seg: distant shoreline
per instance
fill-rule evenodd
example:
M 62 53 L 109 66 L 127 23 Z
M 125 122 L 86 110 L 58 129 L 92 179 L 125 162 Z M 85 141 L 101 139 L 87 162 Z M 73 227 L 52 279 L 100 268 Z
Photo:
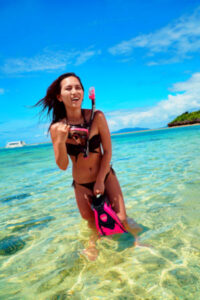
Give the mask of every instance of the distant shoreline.
M 146 132 L 155 131 L 166 130 L 170 129 L 170 130 L 175 128 L 184 127 L 192 126 L 196 126 L 200 125 L 200 123 L 196 123 L 196 124 L 178 125 L 179 126 L 168 127 L 153 129 L 142 130 L 136 131 L 132 131 L 120 133 L 111 133 L 111 136 L 120 135 L 134 133 Z

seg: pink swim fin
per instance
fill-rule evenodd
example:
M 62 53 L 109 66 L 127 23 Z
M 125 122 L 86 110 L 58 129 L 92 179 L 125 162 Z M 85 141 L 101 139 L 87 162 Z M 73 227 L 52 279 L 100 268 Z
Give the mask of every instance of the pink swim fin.
M 116 214 L 111 207 L 107 196 L 105 194 L 97 197 L 92 197 L 92 204 L 91 206 L 94 212 L 95 216 L 95 220 L 97 229 L 102 236 L 115 234 L 127 232 L 122 224 Z

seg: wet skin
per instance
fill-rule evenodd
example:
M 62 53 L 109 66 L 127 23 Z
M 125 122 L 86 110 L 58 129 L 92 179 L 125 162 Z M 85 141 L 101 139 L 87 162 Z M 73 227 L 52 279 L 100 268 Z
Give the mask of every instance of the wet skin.
M 100 146 L 97 150 L 97 153 L 89 153 L 89 156 L 85 160 L 83 153 L 79 153 L 77 161 L 74 156 L 70 156 L 72 163 L 72 174 L 75 181 L 75 191 L 76 201 L 82 218 L 88 222 L 88 226 L 92 229 L 93 233 L 89 242 L 89 245 L 86 251 L 88 258 L 93 260 L 98 255 L 98 251 L 95 250 L 95 243 L 98 238 L 98 236 L 95 225 L 94 214 L 91 208 L 89 200 L 91 195 L 103 194 L 105 190 L 111 202 L 112 207 L 123 224 L 126 230 L 130 232 L 136 237 L 141 228 L 135 223 L 131 225 L 128 221 L 124 201 L 121 189 L 116 176 L 111 171 L 105 183 L 104 180 L 110 169 L 110 164 L 112 153 L 112 149 L 110 133 L 108 127 L 104 114 L 100 111 L 96 111 L 94 117 L 90 131 L 89 139 L 98 134 L 100 135 L 102 148 Z M 83 99 L 84 93 L 79 80 L 75 77 L 70 76 L 61 81 L 61 88 L 60 93 L 57 97 L 57 100 L 63 102 L 67 113 L 67 117 L 53 124 L 50 129 L 51 136 L 53 144 L 56 162 L 60 169 L 66 170 L 69 164 L 69 160 L 66 147 L 66 143 L 78 144 L 81 141 L 68 138 L 70 128 L 68 124 L 79 124 L 83 122 L 83 117 L 81 111 L 81 107 Z M 91 182 L 95 181 L 94 187 L 92 191 L 78 184 Z M 91 110 L 84 110 L 85 117 L 88 122 L 90 120 Z

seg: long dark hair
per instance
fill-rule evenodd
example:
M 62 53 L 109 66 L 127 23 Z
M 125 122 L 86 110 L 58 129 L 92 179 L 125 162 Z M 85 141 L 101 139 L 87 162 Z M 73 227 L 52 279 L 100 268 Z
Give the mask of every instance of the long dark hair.
M 37 102 L 34 106 L 42 106 L 42 111 L 43 113 L 46 109 L 47 111 L 47 116 L 50 116 L 50 113 L 52 113 L 50 126 L 54 123 L 66 117 L 66 112 L 64 104 L 57 99 L 57 96 L 60 95 L 61 87 L 61 81 L 66 78 L 72 76 L 78 79 L 83 90 L 84 92 L 84 88 L 80 79 L 75 73 L 65 73 L 61 75 L 48 87 L 46 94 L 46 96 Z

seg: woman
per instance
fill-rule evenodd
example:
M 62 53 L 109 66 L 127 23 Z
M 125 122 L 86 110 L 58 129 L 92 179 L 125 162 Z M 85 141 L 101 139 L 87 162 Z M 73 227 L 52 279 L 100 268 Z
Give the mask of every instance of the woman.
M 89 155 L 85 159 L 84 142 L 81 138 L 70 134 L 70 125 L 82 126 L 80 124 L 89 124 L 92 111 L 89 109 L 81 109 L 84 93 L 84 89 L 79 77 L 73 73 L 65 73 L 56 79 L 50 86 L 45 97 L 37 103 L 43 105 L 43 109 L 48 109 L 49 114 L 51 110 L 53 114 L 53 119 L 50 126 L 50 130 L 55 156 L 56 163 L 61 170 L 66 170 L 69 163 L 69 155 L 73 166 L 72 172 L 73 178 L 73 183 L 77 204 L 82 218 L 88 222 L 88 226 L 96 232 L 94 213 L 91 208 L 89 200 L 91 196 L 106 193 L 111 202 L 112 207 L 124 226 L 126 230 L 131 231 L 134 236 L 141 229 L 136 225 L 133 229 L 128 225 L 123 195 L 118 180 L 110 164 L 112 154 L 111 143 L 111 139 L 107 123 L 103 112 L 99 111 L 95 111 L 89 132 Z M 85 252 L 90 259 L 95 259 L 97 255 L 97 251 L 95 247 L 95 242 L 98 235 L 93 235 L 93 238 L 89 241 L 89 246 Z

